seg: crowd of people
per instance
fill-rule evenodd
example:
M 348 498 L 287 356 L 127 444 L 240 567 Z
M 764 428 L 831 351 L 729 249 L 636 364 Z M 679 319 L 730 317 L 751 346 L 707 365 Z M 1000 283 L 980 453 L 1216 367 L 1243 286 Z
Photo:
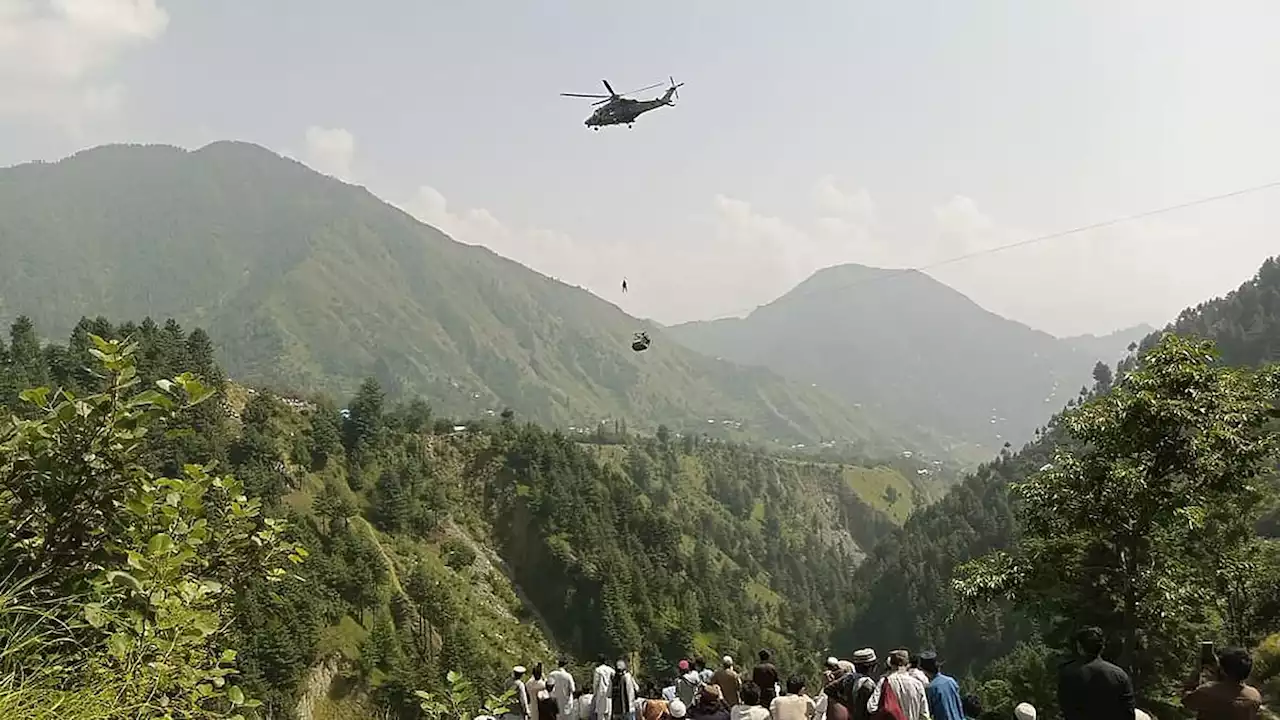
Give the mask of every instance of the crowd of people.
M 827 657 L 819 689 L 811 696 L 805 678 L 794 675 L 784 681 L 768 650 L 760 650 L 758 663 L 747 673 L 740 670 L 731 656 L 724 656 L 714 672 L 699 658 L 679 660 L 677 676 L 664 683 L 647 682 L 642 689 L 623 659 L 612 663 L 600 655 L 589 683 L 580 688 L 567 668 L 568 658 L 561 658 L 557 669 L 544 676 L 542 664 L 535 665 L 528 679 L 524 666 L 513 667 L 511 683 L 514 699 L 506 720 L 988 720 L 1006 715 L 985 712 L 977 696 L 962 694 L 958 681 L 945 673 L 935 652 L 912 654 L 904 649 L 890 650 L 882 666 L 874 648 L 862 648 L 846 660 Z M 1060 668 L 1058 680 L 1058 703 L 1063 720 L 1151 720 L 1136 704 L 1132 683 L 1126 671 L 1102 658 L 1105 637 L 1099 628 L 1084 628 L 1075 637 L 1076 658 Z M 1187 680 L 1182 703 L 1201 720 L 1258 720 L 1262 705 L 1261 694 L 1246 682 L 1253 668 L 1249 652 L 1234 647 L 1206 657 Z M 1037 720 L 1037 709 L 1025 701 L 1012 709 L 1014 720 Z

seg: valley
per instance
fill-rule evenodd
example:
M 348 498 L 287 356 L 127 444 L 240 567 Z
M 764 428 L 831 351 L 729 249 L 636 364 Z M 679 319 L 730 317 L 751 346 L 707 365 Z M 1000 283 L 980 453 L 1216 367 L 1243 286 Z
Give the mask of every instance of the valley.
M 101 146 L 62 161 L 0 170 L 0 239 L 13 261 L 0 265 L 0 313 L 10 324 L 0 355 L 0 495 L 10 533 L 66 532 L 59 478 L 82 478 L 69 516 L 109 534 L 68 534 L 69 551 L 51 555 L 33 535 L 0 554 L 10 571 L 49 567 L 58 581 L 37 585 L 49 617 L 83 646 L 125 649 L 67 655 L 83 684 L 71 691 L 36 673 L 23 693 L 0 696 L 0 711 L 24 712 L 31 697 L 131 697 L 118 662 L 154 663 L 158 644 L 105 623 L 132 607 L 142 625 L 166 622 L 146 597 L 181 597 L 182 581 L 227 589 L 173 606 L 219 622 L 198 643 L 174 636 L 193 672 L 219 673 L 199 643 L 236 650 L 236 691 L 261 702 L 259 717 L 317 719 L 421 716 L 420 692 L 443 693 L 451 670 L 495 690 L 506 667 L 567 654 L 581 677 L 596 652 L 626 658 L 642 678 L 669 678 L 679 657 L 742 657 L 770 647 L 781 667 L 816 678 L 824 655 L 862 646 L 932 648 L 954 659 L 952 671 L 994 703 L 1011 678 L 1047 709 L 1056 701 L 1023 679 L 1065 644 L 1024 606 L 962 606 L 957 585 L 965 562 L 1017 545 L 1027 512 L 1009 489 L 1053 465 L 1056 451 L 1083 452 L 1063 424 L 1085 405 L 1095 412 L 1152 355 L 1174 357 L 1150 327 L 1061 339 L 995 315 L 928 276 L 848 264 L 826 269 L 747 317 L 664 327 L 643 324 L 605 301 L 424 225 L 368 193 L 248 143 L 216 143 L 194 152 L 160 146 Z M 1255 369 L 1280 357 L 1280 275 L 1272 261 L 1232 294 L 1187 309 L 1166 330 L 1216 341 L 1224 366 Z M 1276 539 L 1280 488 L 1264 476 L 1253 548 L 1260 583 L 1280 576 Z M 228 535 L 225 550 L 204 549 L 192 530 L 239 516 L 265 549 L 294 542 L 287 571 Z M 1280 619 L 1260 588 L 1251 584 L 1239 641 L 1262 648 Z M 236 703 L 165 676 L 156 675 L 167 702 Z M 99 557 L 138 584 L 85 569 L 84 557 Z M 634 354 L 626 341 L 642 325 L 655 340 L 652 350 Z M 220 491 L 241 482 L 246 498 L 222 505 Z M 158 494 L 157 487 L 196 488 L 193 500 Z M 1153 702 L 1167 677 L 1156 672 L 1143 688 Z M 99 598 L 86 604 L 55 595 L 65 587 Z M 1115 622 L 1114 608 L 1097 601 L 1098 622 Z M 1196 631 L 1228 633 L 1220 619 L 1209 618 Z

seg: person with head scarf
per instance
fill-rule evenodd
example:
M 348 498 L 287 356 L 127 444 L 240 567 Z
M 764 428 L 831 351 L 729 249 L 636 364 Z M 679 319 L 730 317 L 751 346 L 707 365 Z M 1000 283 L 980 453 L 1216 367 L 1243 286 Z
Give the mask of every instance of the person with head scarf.
M 867 704 L 867 710 L 873 716 L 878 712 L 886 712 L 905 720 L 921 720 L 930 717 L 924 687 L 918 680 L 909 674 L 909 653 L 904 649 L 898 649 L 891 652 L 888 658 L 889 672 L 879 680 Z
M 711 684 L 701 687 L 695 704 L 688 708 L 688 720 L 730 720 L 730 709 L 723 699 L 721 687 Z
M 720 689 L 722 696 L 726 704 L 731 707 L 739 703 L 739 689 L 741 685 L 741 678 L 734 666 L 734 659 L 726 654 L 722 659 L 722 667 L 713 674 L 709 684 L 716 684 Z
M 930 715 L 935 720 L 965 720 L 959 686 L 955 679 L 941 672 L 940 663 L 935 653 L 926 651 L 919 656 L 919 667 L 926 675 L 930 681 L 926 689 L 926 694 Z
M 568 658 L 561 656 L 558 661 L 557 669 L 550 673 L 548 686 L 554 689 L 553 694 L 559 709 L 557 720 L 572 720 L 571 716 L 574 710 L 572 701 L 577 690 L 573 675 L 566 669 Z
M 776 697 L 771 703 L 769 710 L 772 720 L 811 720 L 815 713 L 816 706 L 814 701 L 805 691 L 805 680 L 797 675 L 788 679 L 786 686 L 787 694 Z
M 635 706 L 639 688 L 634 678 L 628 670 L 626 662 L 620 658 L 615 665 L 615 671 L 611 689 L 611 708 L 612 718 L 618 719 L 635 720 Z

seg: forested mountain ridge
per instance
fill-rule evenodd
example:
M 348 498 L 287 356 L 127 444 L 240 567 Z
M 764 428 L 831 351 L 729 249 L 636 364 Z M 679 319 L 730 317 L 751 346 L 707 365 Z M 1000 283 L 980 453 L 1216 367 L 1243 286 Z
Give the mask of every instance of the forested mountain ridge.
M 504 667 L 553 657 L 554 648 L 584 659 L 598 652 L 629 654 L 637 671 L 652 676 L 670 671 L 672 659 L 689 653 L 749 655 L 757 647 L 774 647 L 789 668 L 817 671 L 812 648 L 824 645 L 833 624 L 848 616 L 854 565 L 916 505 L 920 481 L 890 467 L 864 468 L 777 458 L 745 446 L 661 430 L 656 437 L 602 436 L 591 444 L 505 416 L 464 422 L 436 416 L 423 400 L 392 405 L 373 379 L 365 381 L 343 415 L 324 397 L 290 401 L 224 381 L 207 334 L 170 322 L 115 325 L 103 319 L 80 321 L 65 344 L 41 345 L 34 326 L 23 318 L 0 345 L 0 427 L 9 409 L 32 415 L 17 389 L 29 386 L 63 387 L 87 398 L 111 373 L 92 373 L 96 337 L 137 339 L 136 372 L 143 388 L 188 370 L 207 378 L 214 399 L 181 414 L 178 427 L 194 434 L 151 433 L 140 459 L 157 473 L 178 474 L 187 463 L 215 461 L 264 503 L 265 512 L 288 519 L 293 537 L 309 552 L 294 581 L 251 582 L 237 594 L 227 643 L 237 651 L 241 686 L 279 718 L 292 716 L 306 681 L 326 685 L 303 704 L 312 717 L 373 718 L 376 705 L 416 718 L 414 689 L 439 689 L 444 670 L 459 670 L 487 687 L 500 685 Z M 9 476 L 24 467 L 0 444 L 0 501 L 8 502 Z M 10 563 L 9 549 L 0 546 L 0 566 Z
M 1021 443 L 1089 379 L 1089 369 L 1100 360 L 1110 365 L 1121 356 L 1129 342 L 1142 336 L 1125 330 L 1111 336 L 1059 339 L 985 310 L 959 292 L 918 271 L 890 270 L 850 264 L 820 270 L 789 292 L 745 317 L 686 323 L 667 328 L 672 337 L 705 354 L 772 369 L 909 424 L 923 425 L 986 447 L 988 457 L 1006 442 Z
M 892 455 L 921 441 L 922 433 L 898 430 L 805 384 L 789 382 L 764 369 L 744 368 L 693 353 L 605 301 L 523 267 L 482 247 L 460 244 L 361 189 L 320 174 L 253 144 L 221 141 L 192 152 L 169 146 L 104 146 L 52 163 L 33 163 L 0 170 L 0 319 L 28 315 L 52 337 L 64 337 L 87 309 L 117 317 L 162 316 L 207 328 L 217 340 L 218 360 L 236 380 L 296 391 L 318 389 L 346 397 L 365 376 L 375 376 L 392 396 L 422 394 L 442 412 L 465 417 L 512 408 L 524 416 L 558 427 L 593 427 L 602 419 L 619 420 L 650 431 L 662 422 L 678 430 L 706 431 L 712 418 L 722 435 L 791 444 L 820 438 L 842 440 L 850 449 Z M 654 338 L 653 347 L 641 355 L 629 349 L 632 334 L 643 328 Z
M 1061 413 L 1018 452 L 1005 451 L 948 492 L 940 501 L 916 513 L 900 531 L 880 543 L 856 573 L 859 591 L 855 621 L 836 632 L 840 638 L 862 644 L 901 643 L 913 647 L 933 647 L 953 660 L 953 670 L 960 674 L 973 671 L 995 679 L 1017 673 L 1028 677 L 1044 677 L 1044 669 L 1036 670 L 1046 651 L 1043 646 L 1014 646 L 1037 636 L 1028 619 L 1004 606 L 971 613 L 959 605 L 953 583 L 957 566 L 994 551 L 1011 549 L 1022 532 L 1008 487 L 1052 466 L 1054 448 L 1072 448 L 1075 441 L 1063 426 Z M 1186 310 L 1164 330 L 1151 334 L 1140 343 L 1139 354 L 1154 350 L 1166 332 L 1216 341 L 1226 366 L 1253 367 L 1280 359 L 1280 263 L 1270 258 L 1254 277 L 1227 295 Z M 1138 367 L 1138 353 L 1121 360 L 1115 372 L 1102 367 L 1091 390 L 1068 404 L 1068 412 L 1086 398 L 1109 393 L 1115 378 Z M 1280 554 L 1271 546 L 1270 553 L 1254 556 L 1261 579 L 1280 573 Z M 1269 502 L 1274 504 L 1257 527 L 1264 536 L 1280 536 L 1275 520 L 1277 493 L 1271 493 Z M 1260 608 L 1259 626 L 1280 630 L 1280 605 Z M 1022 683 L 1019 692 L 1032 693 L 1031 683 Z M 1057 702 L 1044 695 L 1045 707 Z
M 1129 346 L 1140 341 L 1157 332 L 1156 328 L 1144 322 L 1130 327 L 1123 328 L 1101 336 L 1090 334 L 1066 337 L 1062 339 L 1063 342 L 1074 347 L 1087 358 L 1091 357 L 1108 365 L 1112 365 L 1127 354 Z

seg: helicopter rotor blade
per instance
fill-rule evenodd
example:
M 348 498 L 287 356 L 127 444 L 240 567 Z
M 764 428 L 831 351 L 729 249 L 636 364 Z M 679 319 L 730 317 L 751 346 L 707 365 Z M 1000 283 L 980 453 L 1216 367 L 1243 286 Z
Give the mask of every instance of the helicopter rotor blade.
M 610 85 L 607 80 L 602 80 L 602 82 L 610 94 L 611 97 L 617 97 L 617 94 Z
M 594 98 L 603 98 L 608 99 L 611 97 L 606 95 L 594 94 L 563 93 L 560 93 L 561 96 L 571 97 Z
M 622 95 L 632 95 L 659 87 L 663 84 L 658 83 L 625 93 Z

